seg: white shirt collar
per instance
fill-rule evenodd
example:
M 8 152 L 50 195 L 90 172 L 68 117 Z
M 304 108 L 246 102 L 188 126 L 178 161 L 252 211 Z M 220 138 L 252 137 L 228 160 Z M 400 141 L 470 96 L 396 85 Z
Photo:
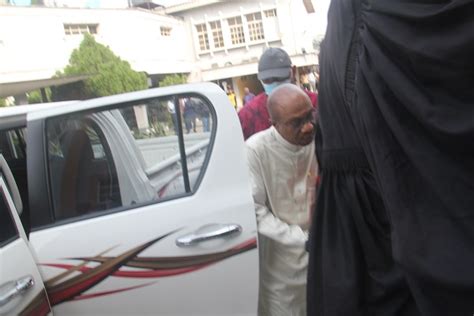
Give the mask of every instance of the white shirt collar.
M 271 133 L 275 139 L 277 143 L 279 143 L 283 147 L 288 150 L 294 152 L 298 151 L 304 147 L 305 146 L 296 145 L 289 142 L 278 132 L 274 126 L 271 126 Z

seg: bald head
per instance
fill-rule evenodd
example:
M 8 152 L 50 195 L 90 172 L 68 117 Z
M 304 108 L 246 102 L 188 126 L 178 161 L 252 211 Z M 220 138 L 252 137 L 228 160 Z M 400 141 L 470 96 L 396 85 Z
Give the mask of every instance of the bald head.
M 269 96 L 267 103 L 268 110 L 272 123 L 278 123 L 283 119 L 291 112 L 296 109 L 299 105 L 309 105 L 311 108 L 311 101 L 307 94 L 303 90 L 297 86 L 293 84 L 287 83 L 288 84 L 283 84 L 277 87 Z
M 308 145 L 314 140 L 314 110 L 310 99 L 306 93 L 296 85 L 290 84 L 283 84 L 274 89 L 268 99 L 267 105 L 273 126 L 284 139 L 292 144 L 304 146 Z

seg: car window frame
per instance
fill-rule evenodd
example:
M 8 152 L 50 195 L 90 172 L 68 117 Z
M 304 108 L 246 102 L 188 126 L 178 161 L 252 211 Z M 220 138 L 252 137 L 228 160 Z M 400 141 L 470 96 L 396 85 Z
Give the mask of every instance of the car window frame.
M 42 164 L 43 168 L 36 176 L 36 181 L 30 181 L 30 175 L 28 178 L 28 187 L 30 191 L 36 183 L 46 183 L 47 198 L 42 197 L 43 202 L 42 205 L 48 205 L 46 209 L 44 207 L 39 211 L 42 215 L 34 212 L 39 210 L 31 211 L 36 215 L 31 217 L 31 232 L 39 231 L 53 227 L 60 226 L 81 221 L 127 211 L 132 211 L 140 208 L 193 196 L 200 188 L 202 180 L 206 173 L 214 147 L 215 139 L 217 134 L 218 120 L 215 108 L 211 101 L 203 94 L 195 92 L 188 93 L 166 94 L 158 96 L 142 98 L 138 98 L 130 101 L 122 102 L 91 108 L 81 111 L 70 112 L 45 118 L 31 125 L 37 124 L 36 129 L 40 128 L 42 141 L 40 145 L 42 149 L 35 149 L 42 151 L 42 163 L 36 162 L 36 165 Z M 212 122 L 208 148 L 199 175 L 196 179 L 194 186 L 191 187 L 189 181 L 189 171 L 185 151 L 184 132 L 182 126 L 183 122 L 180 115 L 178 115 L 178 126 L 181 126 L 178 133 L 179 151 L 181 158 L 181 164 L 183 172 L 183 179 L 187 178 L 189 189 L 185 187 L 185 192 L 153 201 L 142 202 L 131 205 L 93 212 L 65 219 L 56 219 L 51 185 L 50 168 L 48 161 L 48 151 L 47 122 L 52 119 L 57 119 L 64 116 L 80 114 L 88 114 L 134 106 L 141 102 L 147 102 L 154 99 L 173 99 L 176 113 L 181 114 L 181 110 L 179 104 L 179 99 L 188 98 L 192 97 L 199 98 L 204 101 L 209 108 L 210 118 Z M 27 147 L 27 160 L 35 150 L 31 145 Z M 29 141 L 30 132 L 27 127 L 27 135 Z M 37 220 L 43 216 L 43 222 Z
M 8 189 L 6 180 L 3 178 L 3 174 L 1 173 L 0 172 L 0 176 L 3 180 L 4 185 L 0 185 L 0 198 L 2 198 L 4 202 L 12 224 L 15 230 L 16 234 L 4 240 L 0 240 L 0 249 L 5 247 L 17 240 L 20 239 L 20 233 L 18 229 L 17 224 L 14 217 L 13 216 L 12 212 L 17 210 L 12 210 L 7 200 L 7 194 L 10 194 L 9 189 Z

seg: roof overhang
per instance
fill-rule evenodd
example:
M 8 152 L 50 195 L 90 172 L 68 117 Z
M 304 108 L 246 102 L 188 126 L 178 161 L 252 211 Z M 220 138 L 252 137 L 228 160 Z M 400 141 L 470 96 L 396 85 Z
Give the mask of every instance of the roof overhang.
M 90 77 L 90 75 L 78 75 L 76 76 L 70 76 L 66 77 L 45 79 L 35 80 L 16 82 L 12 82 L 0 83 L 0 96 L 1 98 L 23 94 L 32 91 L 39 89 L 53 86 L 57 86 L 80 81 L 84 80 Z
M 164 6 L 159 4 L 152 1 L 144 1 L 140 2 L 136 2 L 132 5 L 135 7 L 138 7 L 144 9 L 151 10 L 155 10 L 158 8 L 164 9 L 165 8 Z
M 212 81 L 241 76 L 257 74 L 258 70 L 258 62 L 249 63 L 236 65 L 232 65 L 211 69 L 202 70 L 202 81 Z M 297 67 L 312 66 L 318 64 L 318 59 L 315 53 L 310 53 L 306 54 L 302 54 L 294 55 L 290 56 L 293 65 Z
M 162 75 L 178 73 L 191 73 L 194 67 L 193 63 L 184 61 L 174 61 L 170 60 L 156 61 L 142 60 L 140 61 L 133 62 L 133 68 L 137 71 L 145 72 L 149 75 L 157 75 L 162 74 Z

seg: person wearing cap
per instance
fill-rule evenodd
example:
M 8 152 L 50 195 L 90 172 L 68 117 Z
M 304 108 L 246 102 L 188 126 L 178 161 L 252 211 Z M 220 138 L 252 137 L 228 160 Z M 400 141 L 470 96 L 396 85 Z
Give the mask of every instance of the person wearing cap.
M 295 85 L 286 83 L 279 86 L 273 90 L 268 99 L 268 110 L 273 126 L 250 137 L 246 143 L 247 161 L 249 166 L 252 190 L 258 227 L 260 262 L 259 303 L 258 314 L 262 316 L 306 316 L 306 276 L 308 260 L 308 254 L 305 248 L 310 220 L 310 211 L 315 205 L 315 185 L 317 177 L 317 165 L 314 140 L 315 132 L 314 109 L 309 98 L 305 92 Z
M 241 123 L 244 139 L 248 139 L 250 136 L 271 126 L 269 115 L 266 104 L 268 96 L 275 88 L 284 83 L 294 83 L 295 77 L 296 67 L 292 65 L 289 55 L 283 49 L 270 47 L 266 50 L 260 58 L 258 65 L 258 78 L 263 85 L 264 91 L 256 96 L 245 105 L 238 113 L 239 119 Z M 306 91 L 311 101 L 313 107 L 317 107 L 317 95 L 311 91 Z

